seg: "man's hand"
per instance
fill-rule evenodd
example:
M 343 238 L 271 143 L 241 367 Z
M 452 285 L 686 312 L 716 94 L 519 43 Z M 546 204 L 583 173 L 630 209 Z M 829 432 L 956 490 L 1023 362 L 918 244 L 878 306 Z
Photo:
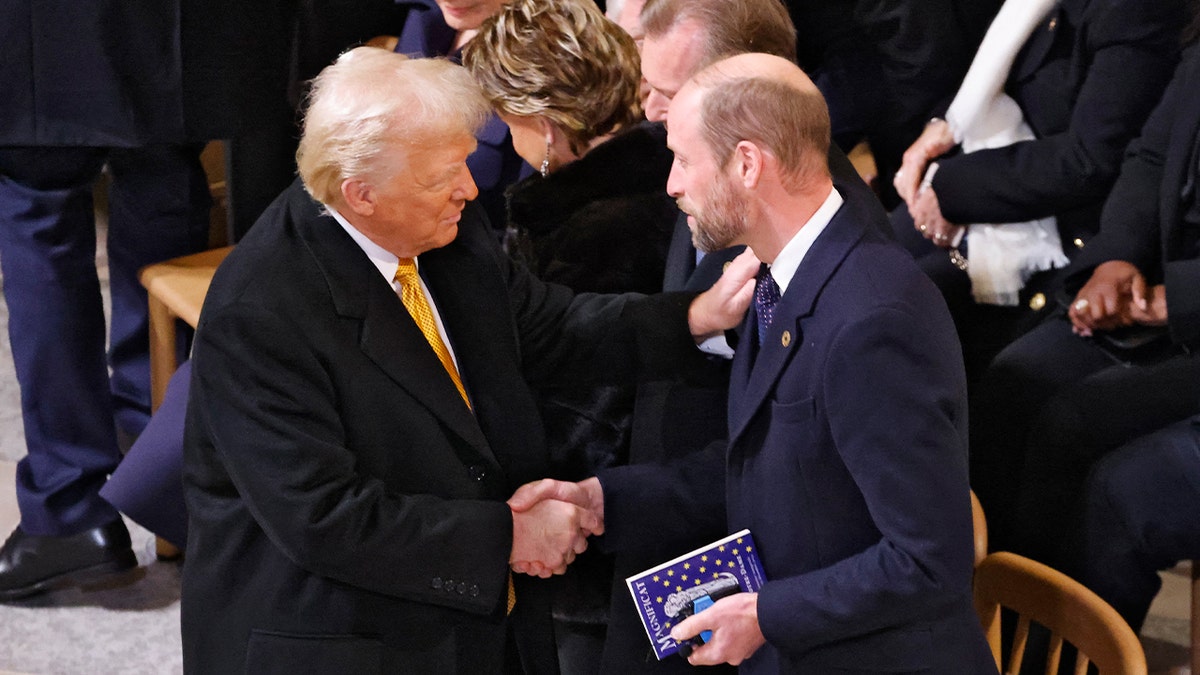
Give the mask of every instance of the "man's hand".
M 592 534 L 604 532 L 602 522 L 585 509 L 571 503 L 547 498 L 522 511 L 513 511 L 513 543 L 510 558 L 510 565 L 514 571 L 546 578 L 554 574 L 563 574 L 575 557 L 587 549 L 587 537 Z
M 1165 285 L 1147 286 L 1145 278 L 1140 274 L 1133 279 L 1131 287 L 1132 304 L 1130 308 L 1130 315 L 1134 322 L 1142 325 L 1161 326 L 1166 325 L 1168 320 Z
M 510 498 L 507 503 L 513 511 L 520 512 L 527 510 L 539 502 L 549 499 L 570 502 L 591 512 L 600 523 L 600 530 L 593 534 L 603 534 L 603 492 L 598 479 L 594 477 L 575 483 L 547 479 L 531 482 L 520 487 Z
M 959 238 L 959 231 L 965 229 L 963 226 L 952 224 L 943 217 L 940 208 L 936 195 L 932 187 L 925 187 L 920 190 L 910 210 L 915 228 L 927 239 L 937 246 L 943 248 L 951 248 Z
M 712 638 L 703 645 L 694 649 L 688 660 L 692 665 L 713 665 L 723 663 L 737 665 L 754 654 L 766 641 L 760 628 L 757 616 L 757 593 L 737 593 L 714 602 L 711 607 L 688 618 L 672 628 L 671 637 L 679 642 L 693 637 L 708 629 L 712 631 Z
M 1068 315 L 1075 333 L 1082 336 L 1091 336 L 1095 330 L 1107 330 L 1132 324 L 1134 319 L 1130 312 L 1134 302 L 1133 289 L 1136 283 L 1143 291 L 1143 299 L 1145 299 L 1145 280 L 1134 265 L 1126 261 L 1114 260 L 1098 265 L 1087 282 L 1077 294 L 1068 311 Z
M 740 324 L 744 317 L 754 293 L 755 279 L 761 263 L 748 248 L 728 264 L 722 275 L 712 287 L 694 299 L 689 309 L 688 318 L 690 331 L 697 343 L 721 333 Z
M 546 479 L 529 483 L 520 487 L 507 502 L 514 515 L 514 551 L 509 562 L 513 571 L 546 578 L 552 574 L 561 574 L 576 555 L 586 550 L 586 536 L 602 534 L 604 530 L 603 513 L 603 493 L 597 478 L 590 478 L 577 483 Z M 517 534 L 516 527 L 518 515 L 530 513 L 541 505 L 546 503 L 577 507 L 580 513 L 578 537 L 571 542 L 570 548 L 558 562 L 534 557 L 517 557 Z
M 894 174 L 893 183 L 899 195 L 908 205 L 911 211 L 914 207 L 916 197 L 928 166 L 931 161 L 951 150 L 955 145 L 953 135 L 948 124 L 943 120 L 930 121 L 920 136 L 903 155 L 901 168 Z

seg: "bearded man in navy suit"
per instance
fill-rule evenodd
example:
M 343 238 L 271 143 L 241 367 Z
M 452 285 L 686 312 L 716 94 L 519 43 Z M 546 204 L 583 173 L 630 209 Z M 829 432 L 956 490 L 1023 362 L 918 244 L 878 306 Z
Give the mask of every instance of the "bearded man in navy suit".
M 668 143 L 676 157 L 667 188 L 687 214 L 697 248 L 713 251 L 744 242 L 762 262 L 754 305 L 739 331 L 729 390 L 729 442 L 722 462 L 705 468 L 725 475 L 724 499 L 680 477 L 698 474 L 697 467 L 641 468 L 609 481 L 604 475 L 574 485 L 541 481 L 525 488 L 509 501 L 519 509 L 546 495 L 572 499 L 605 518 L 606 538 L 626 542 L 667 522 L 684 528 L 701 513 L 725 506 L 729 530 L 751 529 L 769 581 L 756 593 L 737 593 L 673 627 L 671 636 L 680 641 L 712 630 L 711 638 L 688 657 L 694 665 L 734 663 L 747 673 L 996 673 L 996 667 L 972 608 L 972 530 L 967 475 L 965 374 L 953 325 L 938 292 L 905 252 L 879 234 L 869 208 L 832 181 L 825 159 L 830 138 L 828 114 L 819 92 L 794 64 L 774 56 L 747 54 L 720 61 L 689 80 L 668 110 Z

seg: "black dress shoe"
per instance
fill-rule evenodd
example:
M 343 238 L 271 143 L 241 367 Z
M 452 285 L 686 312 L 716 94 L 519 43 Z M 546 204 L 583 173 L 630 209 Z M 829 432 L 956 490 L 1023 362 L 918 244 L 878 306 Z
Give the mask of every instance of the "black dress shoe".
M 25 533 L 18 525 L 0 550 L 0 601 L 14 600 L 57 588 L 91 582 L 108 575 L 137 567 L 137 560 L 132 550 L 129 533 L 120 519 L 70 536 L 39 536 Z

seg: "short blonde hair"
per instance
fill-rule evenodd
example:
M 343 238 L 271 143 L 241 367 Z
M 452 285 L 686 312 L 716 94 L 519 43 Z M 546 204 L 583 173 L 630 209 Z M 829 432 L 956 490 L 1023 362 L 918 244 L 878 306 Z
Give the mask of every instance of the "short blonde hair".
M 400 54 L 372 47 L 360 47 L 347 51 L 313 80 L 296 158 L 300 177 L 309 193 L 320 202 L 330 204 L 340 202 L 342 181 L 351 177 L 373 178 L 395 170 L 405 160 L 405 148 L 428 144 L 454 134 L 475 135 L 490 114 L 490 108 L 466 70 L 444 59 L 410 59 Z
M 516 0 L 482 24 L 477 35 L 463 49 L 463 62 L 494 107 L 502 113 L 517 116 L 543 115 L 562 129 L 575 152 L 582 152 L 593 139 L 638 122 L 642 115 L 638 92 L 640 80 L 639 54 L 632 38 L 616 24 L 604 17 L 592 0 Z

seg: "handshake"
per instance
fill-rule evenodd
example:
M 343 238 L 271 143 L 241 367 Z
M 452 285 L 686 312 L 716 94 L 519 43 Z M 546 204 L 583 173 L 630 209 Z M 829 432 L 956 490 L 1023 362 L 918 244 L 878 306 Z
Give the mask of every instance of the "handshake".
M 546 479 L 526 484 L 519 488 L 507 502 L 512 512 L 513 522 L 513 540 L 510 562 L 512 571 L 547 578 L 554 574 L 562 574 L 577 555 L 587 549 L 587 536 L 604 534 L 603 495 L 598 479 L 590 478 L 577 483 Z

